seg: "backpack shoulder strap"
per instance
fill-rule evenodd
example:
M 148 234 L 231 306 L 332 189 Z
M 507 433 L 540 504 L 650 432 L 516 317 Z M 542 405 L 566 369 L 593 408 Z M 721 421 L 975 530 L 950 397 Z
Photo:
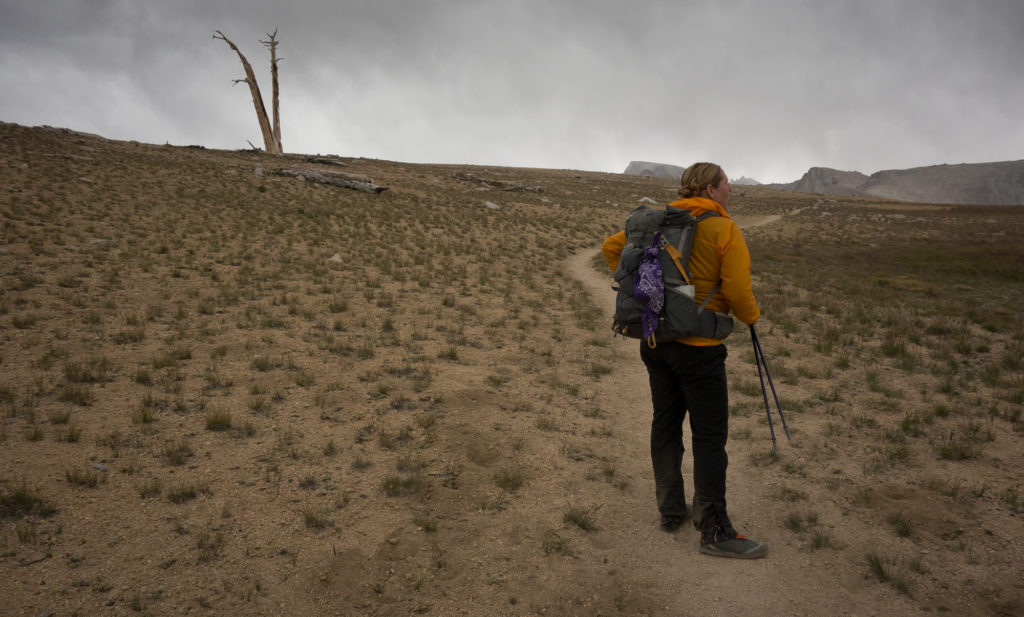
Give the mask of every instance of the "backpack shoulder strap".
M 685 227 L 678 240 L 678 247 L 666 242 L 664 246 L 687 285 L 692 285 L 692 278 L 688 266 L 693 240 L 695 234 L 696 224 L 703 220 L 712 216 L 720 216 L 717 212 L 711 211 L 707 211 L 696 217 L 687 217 L 694 222 Z
M 710 291 L 698 308 L 698 313 L 702 312 L 711 298 L 714 296 L 720 291 L 722 282 L 721 278 Z M 717 212 L 711 211 L 706 211 L 694 219 L 699 222 L 708 218 L 721 216 Z

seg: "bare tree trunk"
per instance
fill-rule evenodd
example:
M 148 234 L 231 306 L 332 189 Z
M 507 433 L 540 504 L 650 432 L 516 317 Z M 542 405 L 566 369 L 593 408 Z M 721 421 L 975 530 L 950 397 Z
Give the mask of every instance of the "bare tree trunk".
M 249 86 L 261 131 L 263 135 L 265 146 L 265 152 L 273 154 L 283 154 L 280 144 L 280 136 L 276 138 L 270 124 L 257 81 L 251 66 L 238 47 L 221 32 L 217 31 L 213 38 L 225 41 L 236 53 L 240 59 L 246 75 L 246 79 L 234 80 L 235 83 L 246 82 Z M 277 100 L 276 79 L 275 80 L 274 96 L 275 112 L 275 124 L 276 122 L 276 108 Z M 276 63 L 272 65 L 272 70 L 276 77 Z M 277 131 L 279 135 L 280 130 L 278 125 Z M 277 43 L 272 41 L 275 47 Z M 272 57 L 277 56 L 273 52 Z
M 277 42 L 276 40 L 277 28 L 273 34 L 268 34 L 269 41 L 261 41 L 264 45 L 270 49 L 271 59 L 272 95 L 273 133 L 278 151 L 282 152 L 279 110 L 279 92 L 278 69 L 278 59 L 276 53 Z

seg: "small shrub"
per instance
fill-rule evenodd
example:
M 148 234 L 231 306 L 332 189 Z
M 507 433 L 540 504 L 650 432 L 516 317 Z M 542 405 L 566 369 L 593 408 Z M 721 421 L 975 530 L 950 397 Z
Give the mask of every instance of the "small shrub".
M 302 512 L 304 522 L 306 527 L 312 529 L 323 529 L 332 524 L 325 510 L 311 507 L 305 507 Z
M 95 395 L 89 386 L 84 386 L 69 384 L 63 384 L 58 395 L 59 400 L 81 406 L 91 406 L 95 401 Z
M 206 429 L 212 431 L 224 431 L 230 429 L 232 425 L 232 421 L 231 414 L 225 411 L 214 411 L 207 415 L 206 420 Z
M 58 511 L 54 505 L 37 495 L 26 486 L 22 485 L 10 491 L 0 489 L 0 517 L 19 517 L 27 515 L 34 515 L 47 517 Z
M 160 479 L 154 478 L 143 483 L 136 488 L 141 498 L 145 499 L 153 497 L 158 497 L 161 493 L 162 489 Z
M 175 466 L 180 466 L 184 464 L 188 457 L 195 455 L 190 445 L 184 441 L 179 441 L 178 443 L 165 445 L 160 457 L 168 464 Z
M 400 496 L 406 496 L 418 494 L 421 490 L 424 483 L 420 477 L 416 476 L 401 477 L 397 476 L 388 476 L 383 480 L 382 487 L 386 495 L 393 497 Z
M 143 369 L 139 369 L 135 374 L 133 378 L 135 382 L 141 385 L 149 386 L 153 385 L 153 381 L 152 376 L 149 370 Z
M 912 526 L 910 522 L 903 513 L 897 513 L 890 516 L 888 520 L 897 536 L 904 538 L 909 538 L 912 534 Z
M 573 525 L 584 531 L 592 531 L 597 529 L 593 516 L 594 510 L 577 507 L 570 507 L 563 516 L 564 523 Z
M 836 548 L 836 544 L 826 532 L 819 530 L 815 530 L 811 538 L 810 547 L 813 550 L 820 550 L 826 548 Z
M 871 553 L 867 555 L 867 561 L 870 572 L 880 583 L 887 583 L 901 593 L 909 595 L 910 590 L 907 582 L 890 571 L 882 559 L 877 554 Z
M 91 471 L 66 470 L 65 475 L 66 479 L 70 484 L 90 488 L 94 488 L 101 484 L 103 480 L 99 473 Z
M 49 415 L 49 419 L 52 424 L 61 424 L 66 425 L 69 423 L 71 416 L 71 412 L 67 410 L 62 410 L 53 412 Z
M 207 484 L 201 483 L 199 484 L 183 484 L 172 488 L 167 491 L 167 497 L 170 502 L 177 504 L 181 504 L 197 498 L 200 494 L 207 495 L 212 494 Z
M 505 469 L 497 471 L 494 475 L 494 480 L 496 485 L 503 490 L 509 493 L 513 493 L 517 491 L 522 487 L 524 480 L 522 473 L 517 470 L 511 470 Z
M 561 538 L 555 531 L 548 531 L 544 536 L 542 540 L 542 549 L 545 555 L 557 554 L 572 557 L 574 554 L 567 539 Z
M 80 441 L 82 433 L 82 429 L 75 425 L 69 425 L 57 435 L 57 441 L 68 443 L 76 443 Z
M 198 561 L 202 563 L 209 562 L 222 556 L 225 543 L 225 536 L 223 532 L 219 532 L 213 533 L 208 530 L 201 530 L 196 537 L 196 546 L 198 553 Z

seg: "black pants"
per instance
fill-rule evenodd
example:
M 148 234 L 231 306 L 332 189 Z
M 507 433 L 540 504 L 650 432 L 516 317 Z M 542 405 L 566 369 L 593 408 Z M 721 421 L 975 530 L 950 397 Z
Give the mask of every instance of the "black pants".
M 728 462 L 726 447 L 728 432 L 728 392 L 725 365 L 727 351 L 724 345 L 701 347 L 672 342 L 660 343 L 653 349 L 641 341 L 641 356 L 648 370 L 653 404 L 653 418 L 651 428 L 651 451 L 658 507 L 661 514 L 681 515 L 686 512 L 684 483 L 681 471 L 683 452 L 682 426 L 688 410 L 692 435 L 694 496 L 693 501 L 693 524 L 700 531 L 710 532 L 718 525 L 729 525 L 726 509 L 726 473 Z

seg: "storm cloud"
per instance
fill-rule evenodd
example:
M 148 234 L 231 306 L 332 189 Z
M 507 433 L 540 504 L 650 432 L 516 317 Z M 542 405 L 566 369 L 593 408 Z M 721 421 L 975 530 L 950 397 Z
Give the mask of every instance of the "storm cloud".
M 267 51 L 259 42 L 278 29 L 281 84 L 282 141 L 286 152 L 327 153 L 414 162 L 440 162 L 621 172 L 631 159 L 686 165 L 696 160 L 719 161 L 734 178 L 743 175 L 765 182 L 796 180 L 811 165 L 870 172 L 945 163 L 1024 159 L 1024 68 L 1024 4 L 1013 0 L 778 1 L 697 1 L 387 0 L 330 2 L 85 0 L 0 0 L 0 121 L 60 126 L 117 139 L 234 149 L 262 143 L 247 87 L 231 82 L 244 76 L 237 56 L 212 33 L 220 29 L 240 47 L 254 67 L 267 104 L 271 93 Z

